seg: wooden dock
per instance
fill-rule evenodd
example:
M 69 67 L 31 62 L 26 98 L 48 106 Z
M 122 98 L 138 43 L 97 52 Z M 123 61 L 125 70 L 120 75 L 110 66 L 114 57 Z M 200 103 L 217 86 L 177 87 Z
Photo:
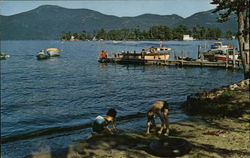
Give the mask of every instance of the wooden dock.
M 130 59 L 112 58 L 108 58 L 104 59 L 100 59 L 99 62 L 104 63 L 108 63 L 127 64 L 132 64 L 151 65 L 157 65 L 174 66 L 178 66 L 185 67 L 183 66 L 198 67 L 212 67 L 227 68 L 240 69 L 241 67 L 241 61 L 239 60 L 218 61 L 214 62 L 206 60 L 197 59 L 188 61 L 189 60 L 153 60 L 135 59 Z

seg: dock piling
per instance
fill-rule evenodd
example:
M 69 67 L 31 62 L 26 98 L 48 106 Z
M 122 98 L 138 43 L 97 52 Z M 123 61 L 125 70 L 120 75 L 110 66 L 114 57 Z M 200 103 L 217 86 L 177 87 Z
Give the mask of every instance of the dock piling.
M 201 46 L 202 45 L 198 45 L 198 55 L 197 59 L 199 59 L 200 58 Z
M 229 53 L 227 49 L 226 52 L 226 59 L 227 57 L 226 64 L 226 68 L 228 68 L 229 64 Z
M 233 50 L 233 68 L 235 68 L 235 47 Z
M 174 51 L 174 59 L 177 60 L 176 51 Z

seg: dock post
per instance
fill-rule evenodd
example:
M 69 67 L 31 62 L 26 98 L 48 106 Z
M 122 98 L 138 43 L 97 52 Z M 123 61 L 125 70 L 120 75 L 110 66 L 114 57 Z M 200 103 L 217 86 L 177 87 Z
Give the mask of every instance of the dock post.
M 202 47 L 203 46 L 199 45 L 198 49 L 199 53 L 198 51 L 199 55 L 200 60 L 201 59 L 200 63 L 201 67 L 203 67 L 203 63 L 204 57 L 203 52 L 205 51 L 202 51 Z
M 226 52 L 226 59 L 227 57 L 226 62 L 226 68 L 228 68 L 229 64 L 229 53 L 227 49 Z
M 181 66 L 183 66 L 183 61 L 184 55 L 184 51 L 183 49 L 181 53 L 182 55 L 181 62 Z
M 235 48 L 233 48 L 233 68 L 235 68 Z
M 204 55 L 203 52 L 200 52 L 201 58 L 202 63 L 204 59 Z
M 174 51 L 174 59 L 177 60 L 176 51 Z
M 197 59 L 199 59 L 200 58 L 201 46 L 202 45 L 198 45 L 198 55 Z

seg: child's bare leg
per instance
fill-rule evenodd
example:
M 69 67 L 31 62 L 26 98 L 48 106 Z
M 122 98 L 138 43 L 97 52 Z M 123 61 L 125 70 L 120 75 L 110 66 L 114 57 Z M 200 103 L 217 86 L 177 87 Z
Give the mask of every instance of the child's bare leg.
M 163 135 L 168 136 L 169 134 L 169 125 L 168 118 L 166 119 L 165 120 L 166 133 Z
M 161 127 L 159 131 L 156 133 L 161 134 L 162 134 L 162 132 L 164 128 L 164 117 L 163 119 L 161 115 L 159 115 L 161 122 Z
M 164 113 L 164 121 L 166 129 L 166 133 L 164 135 L 168 136 L 169 134 L 169 127 L 168 114 L 168 110 L 165 110 Z
M 147 127 L 146 134 L 149 134 L 150 132 L 150 125 L 151 123 L 148 119 L 147 123 Z

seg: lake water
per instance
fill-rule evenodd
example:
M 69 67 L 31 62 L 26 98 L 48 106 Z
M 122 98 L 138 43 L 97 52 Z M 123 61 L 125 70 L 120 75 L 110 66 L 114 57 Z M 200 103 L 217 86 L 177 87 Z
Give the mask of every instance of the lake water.
M 102 49 L 106 49 L 110 52 L 127 50 L 140 52 L 141 49 L 153 46 L 158 46 L 159 42 L 153 41 L 132 41 L 112 43 L 113 42 L 85 42 L 81 41 L 77 42 L 47 41 L 1 41 L 1 52 L 9 53 L 12 57 L 1 61 L 1 136 L 3 141 L 2 148 L 2 156 L 5 158 L 17 158 L 22 157 L 32 152 L 49 151 L 68 146 L 86 138 L 91 131 L 90 126 L 93 119 L 98 115 L 104 115 L 109 108 L 115 108 L 118 112 L 118 117 L 117 128 L 125 132 L 131 132 L 145 130 L 146 119 L 145 114 L 151 103 L 157 100 L 167 100 L 170 105 L 170 123 L 189 118 L 179 109 L 180 105 L 186 98 L 190 94 L 207 90 L 230 84 L 244 79 L 242 71 L 235 71 L 212 68 L 186 68 L 162 66 L 123 65 L 109 64 L 101 64 L 97 62 L 97 52 Z M 176 51 L 179 56 L 183 49 L 186 56 L 197 58 L 198 44 L 207 45 L 212 44 L 213 41 L 165 41 L 164 46 L 170 47 Z M 40 50 L 49 47 L 56 47 L 62 49 L 61 56 L 59 57 L 41 61 L 36 60 L 35 54 Z M 222 41 L 228 44 L 232 43 L 237 45 L 237 41 Z

